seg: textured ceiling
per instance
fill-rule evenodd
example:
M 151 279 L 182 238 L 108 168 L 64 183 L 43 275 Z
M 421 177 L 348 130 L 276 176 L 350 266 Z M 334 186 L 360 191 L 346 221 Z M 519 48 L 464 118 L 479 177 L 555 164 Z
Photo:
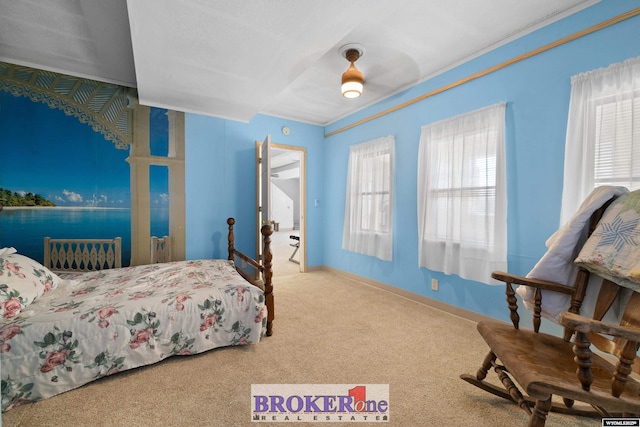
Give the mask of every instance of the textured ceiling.
M 260 113 L 325 125 L 398 92 L 514 38 L 596 3 L 592 0 L 249 0 L 240 1 L 218 0 L 0 0 L 0 61 L 33 67 L 137 88 L 141 104 L 244 121 Z M 340 47 L 349 42 L 364 45 L 365 53 L 355 64 L 365 76 L 365 90 L 360 98 L 347 100 L 339 92 L 340 77 L 349 64 L 340 54 Z

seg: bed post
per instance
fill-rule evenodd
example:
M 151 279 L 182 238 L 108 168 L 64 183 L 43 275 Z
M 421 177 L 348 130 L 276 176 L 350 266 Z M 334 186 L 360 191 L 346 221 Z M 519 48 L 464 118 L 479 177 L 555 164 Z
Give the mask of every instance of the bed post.
M 273 232 L 271 225 L 266 224 L 261 227 L 261 231 L 263 238 L 263 260 L 264 273 L 263 271 L 264 283 L 265 301 L 268 311 L 266 336 L 271 336 L 273 332 L 272 329 L 274 317 L 274 300 L 272 280 L 273 273 L 272 270 L 272 254 L 270 245 L 271 243 L 271 235 Z
M 230 216 L 227 220 L 228 228 L 228 260 L 234 261 L 234 239 L 235 239 L 233 230 L 235 222 L 235 219 L 231 217 Z

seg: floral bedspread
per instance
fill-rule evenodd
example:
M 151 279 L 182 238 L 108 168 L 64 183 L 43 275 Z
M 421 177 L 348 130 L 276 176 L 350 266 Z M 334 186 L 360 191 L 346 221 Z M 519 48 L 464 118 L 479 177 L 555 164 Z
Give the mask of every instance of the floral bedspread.
M 258 343 L 266 326 L 266 309 L 263 292 L 243 279 L 228 260 L 197 260 L 148 265 L 67 275 L 62 284 L 39 298 L 13 319 L 3 319 L 0 324 L 0 350 L 2 405 L 3 412 L 21 404 L 38 401 L 75 388 L 107 375 L 153 363 L 174 355 L 189 355 L 220 347 Z

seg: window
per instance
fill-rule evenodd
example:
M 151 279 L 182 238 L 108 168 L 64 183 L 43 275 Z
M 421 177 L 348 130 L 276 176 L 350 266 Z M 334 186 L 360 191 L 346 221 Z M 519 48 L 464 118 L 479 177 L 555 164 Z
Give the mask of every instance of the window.
M 346 194 L 345 214 L 342 249 L 377 257 L 382 260 L 390 261 L 392 257 L 392 215 L 393 195 L 394 137 L 388 136 L 350 147 L 349 163 Z
M 506 184 L 504 150 L 505 104 L 501 103 L 422 127 L 418 160 L 418 196 L 419 266 L 450 274 L 457 274 L 464 278 L 489 283 L 492 270 L 506 270 Z
M 631 190 L 640 189 L 640 57 L 574 76 L 571 78 L 572 87 L 566 139 L 564 181 L 562 201 L 561 224 L 565 224 L 578 209 L 581 203 L 595 187 L 604 185 L 623 186 Z

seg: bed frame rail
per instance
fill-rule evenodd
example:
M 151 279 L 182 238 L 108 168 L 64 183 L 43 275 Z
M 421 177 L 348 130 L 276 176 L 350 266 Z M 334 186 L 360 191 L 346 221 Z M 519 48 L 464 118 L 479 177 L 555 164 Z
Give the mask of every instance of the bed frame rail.
M 272 333 L 273 321 L 275 317 L 274 312 L 274 299 L 272 279 L 273 275 L 272 268 L 272 260 L 273 256 L 271 250 L 271 236 L 273 232 L 271 225 L 268 224 L 261 227 L 261 232 L 263 239 L 262 264 L 235 248 L 234 244 L 235 240 L 234 231 L 235 218 L 228 218 L 227 222 L 228 226 L 228 259 L 235 262 L 236 257 L 247 263 L 256 269 L 260 274 L 256 273 L 257 277 L 253 277 L 242 269 L 236 264 L 236 271 L 249 282 L 263 290 L 265 297 L 265 302 L 268 310 L 266 335 L 271 337 Z

